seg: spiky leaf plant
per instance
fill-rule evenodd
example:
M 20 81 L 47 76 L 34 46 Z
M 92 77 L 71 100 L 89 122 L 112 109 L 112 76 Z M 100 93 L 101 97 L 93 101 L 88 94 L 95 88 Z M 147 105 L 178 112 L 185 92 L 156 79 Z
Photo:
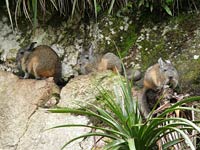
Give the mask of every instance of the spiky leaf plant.
M 192 121 L 182 118 L 176 117 L 166 118 L 165 116 L 170 113 L 172 113 L 176 110 L 187 110 L 200 112 L 196 109 L 182 106 L 184 104 L 200 100 L 200 97 L 191 97 L 176 103 L 172 107 L 168 108 L 154 119 L 150 114 L 146 121 L 142 121 L 142 117 L 138 109 L 137 101 L 133 98 L 130 85 L 128 81 L 125 81 L 121 78 L 119 86 L 115 87 L 113 94 L 103 89 L 100 90 L 102 97 L 105 101 L 106 109 L 101 108 L 95 105 L 90 104 L 94 109 L 72 109 L 66 108 L 52 109 L 48 111 L 55 113 L 70 113 L 83 115 L 96 117 L 96 119 L 100 120 L 106 124 L 104 127 L 96 125 L 95 126 L 79 124 L 72 124 L 60 125 L 52 128 L 71 127 L 84 127 L 101 130 L 103 132 L 94 132 L 85 134 L 74 138 L 66 143 L 62 148 L 66 147 L 70 143 L 78 139 L 93 136 L 97 136 L 106 137 L 110 139 L 106 145 L 105 144 L 104 150 L 150 150 L 156 149 L 159 142 L 161 143 L 163 149 L 166 150 L 173 146 L 181 145 L 181 147 L 186 147 L 192 150 L 195 150 L 195 145 L 193 142 L 191 137 L 197 136 L 189 134 L 193 131 L 196 131 L 196 133 L 200 133 L 200 128 Z M 165 138 L 174 136 L 172 135 L 179 135 L 172 138 L 165 139 Z

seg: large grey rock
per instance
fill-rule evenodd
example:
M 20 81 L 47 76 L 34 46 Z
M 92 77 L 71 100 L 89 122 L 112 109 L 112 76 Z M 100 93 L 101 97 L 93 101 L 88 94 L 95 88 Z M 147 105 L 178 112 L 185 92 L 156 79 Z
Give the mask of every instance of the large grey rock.
M 57 129 L 45 130 L 57 125 L 68 124 L 82 124 L 86 125 L 90 123 L 88 118 L 83 116 L 76 116 L 68 114 L 56 114 L 50 113 L 44 108 L 38 106 L 43 106 L 49 100 L 53 99 L 55 95 L 59 95 L 59 90 L 51 78 L 44 80 L 24 79 L 20 79 L 16 76 L 11 73 L 5 72 L 0 71 L 0 150 L 54 150 L 59 149 L 68 141 L 73 138 L 91 131 L 87 128 L 61 128 Z M 92 137 L 84 140 L 82 139 L 74 142 L 65 148 L 65 150 L 90 150 L 94 144 L 94 140 Z
M 103 72 L 99 72 L 93 73 L 86 75 L 81 75 L 77 77 L 70 80 L 68 84 L 64 87 L 62 88 L 60 96 L 61 97 L 60 102 L 58 105 L 58 106 L 62 107 L 79 108 L 78 104 L 79 105 L 82 107 L 84 107 L 88 105 L 90 103 L 92 103 L 96 101 L 96 97 L 100 96 L 100 92 L 99 89 L 101 90 L 102 87 L 107 90 L 112 91 L 118 85 L 119 77 L 119 76 L 115 74 L 108 70 L 109 71 Z
M 1 52 L 0 59 L 2 61 L 10 60 L 14 58 L 15 58 L 17 51 L 20 47 L 20 42 L 18 42 L 21 37 L 21 41 L 23 41 L 23 39 L 20 32 L 16 32 L 12 31 L 11 25 L 10 27 L 8 23 L 9 21 L 10 20 L 6 17 L 1 17 L 0 22 L 0 54 Z
M 81 134 L 85 133 L 90 131 L 90 129 L 74 127 L 72 128 L 64 128 L 45 130 L 47 129 L 58 125 L 69 124 L 88 124 L 88 120 L 89 121 L 86 117 L 82 116 L 77 116 L 62 114 L 56 114 L 48 113 L 43 109 L 41 109 L 36 111 L 34 115 L 30 118 L 27 125 L 27 129 L 23 136 L 20 139 L 17 146 L 17 150 L 29 150 L 27 149 L 34 150 L 57 150 L 61 149 L 62 146 L 71 139 L 80 135 Z M 65 150 L 82 150 L 81 146 L 82 147 L 84 147 L 84 150 L 89 150 L 93 147 L 93 142 L 90 138 L 83 141 L 82 142 L 83 139 L 78 140 L 71 144 L 66 147 Z
M 59 90 L 55 84 L 54 84 L 52 79 L 45 80 L 41 80 L 39 81 L 30 79 L 26 80 L 20 79 L 16 76 L 10 73 L 0 71 L 0 75 L 0 130 L 0 149 L 7 149 L 13 147 L 15 147 L 19 141 L 19 138 L 22 137 L 27 128 L 27 125 L 28 121 L 32 115 L 37 109 L 39 105 L 42 105 L 52 98 L 54 92 L 58 94 Z

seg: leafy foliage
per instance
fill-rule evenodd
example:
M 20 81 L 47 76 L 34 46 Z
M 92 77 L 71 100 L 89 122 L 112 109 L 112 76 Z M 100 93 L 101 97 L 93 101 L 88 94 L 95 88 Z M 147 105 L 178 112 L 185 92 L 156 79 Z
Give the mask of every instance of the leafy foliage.
M 186 7 L 187 8 L 194 8 L 197 12 L 199 2 L 195 2 L 194 0 L 156 0 L 158 1 L 150 0 L 134 0 L 136 1 L 128 0 L 72 0 L 74 1 L 66 0 L 48 0 L 50 1 L 42 0 L 14 0 L 16 1 L 10 0 L 5 0 L 8 12 L 12 26 L 13 26 L 12 18 L 14 13 L 15 22 L 17 26 L 17 18 L 23 15 L 32 22 L 35 27 L 37 26 L 38 18 L 43 18 L 44 21 L 47 15 L 51 15 L 57 12 L 66 17 L 67 19 L 76 15 L 80 18 L 86 18 L 84 17 L 90 18 L 94 16 L 97 18 L 98 14 L 106 12 L 110 14 L 115 11 L 117 15 L 119 11 L 130 10 L 135 10 L 129 12 L 136 14 L 138 10 L 142 11 L 146 11 L 146 8 L 153 12 L 153 10 L 160 10 L 158 11 L 164 10 L 168 14 L 172 16 L 181 9 Z
M 172 16 L 179 13 L 180 10 L 182 9 L 189 10 L 185 8 L 190 8 L 190 9 L 192 8 L 196 10 L 197 12 L 198 10 L 197 5 L 198 7 L 199 2 L 195 2 L 194 0 L 160 0 L 156 1 L 152 0 L 138 0 L 138 6 L 140 7 L 147 8 L 152 12 L 154 10 L 164 10 L 168 15 Z
M 183 107 L 182 104 L 184 104 L 195 101 L 200 100 L 200 97 L 193 97 L 180 101 L 175 104 L 170 108 L 168 108 L 154 119 L 150 114 L 146 121 L 143 121 L 140 113 L 138 109 L 137 101 L 135 101 L 132 95 L 131 87 L 128 81 L 120 80 L 119 86 L 114 87 L 114 94 L 106 91 L 102 88 L 100 90 L 102 97 L 105 101 L 107 109 L 103 109 L 93 104 L 88 104 L 95 108 L 94 110 L 84 108 L 80 109 L 72 109 L 66 108 L 52 109 L 48 111 L 55 113 L 71 113 L 95 117 L 105 123 L 107 127 L 102 127 L 97 125 L 93 126 L 89 125 L 77 124 L 72 124 L 60 125 L 52 128 L 73 127 L 84 127 L 101 130 L 103 132 L 93 132 L 78 136 L 67 142 L 63 147 L 63 148 L 72 142 L 76 140 L 84 137 L 97 136 L 106 137 L 110 139 L 103 149 L 108 150 L 142 150 L 157 149 L 157 143 L 163 141 L 161 140 L 167 136 L 173 136 L 174 134 L 179 135 L 166 141 L 162 145 L 163 149 L 168 149 L 173 146 L 182 143 L 186 143 L 181 145 L 188 147 L 192 150 L 195 150 L 195 146 L 192 141 L 191 137 L 196 135 L 190 135 L 191 131 L 195 130 L 198 134 L 200 132 L 200 128 L 193 122 L 189 120 L 182 118 L 177 117 L 165 118 L 166 115 L 171 113 L 177 110 L 190 110 L 199 112 L 199 110 L 193 108 Z
M 50 1 L 42 0 L 18 0 L 14 1 L 10 0 L 5 0 L 8 12 L 10 17 L 11 23 L 13 25 L 12 21 L 12 17 L 11 13 L 15 15 L 15 21 L 17 26 L 17 18 L 23 15 L 32 22 L 32 19 L 35 27 L 37 24 L 37 19 L 41 17 L 39 16 L 44 16 L 41 18 L 45 19 L 46 15 L 51 15 L 55 13 L 55 12 L 59 12 L 59 13 L 67 18 L 72 17 L 76 14 L 77 15 L 81 18 L 84 17 L 88 17 L 95 16 L 97 19 L 98 12 L 107 10 L 109 15 L 113 9 L 114 6 L 119 8 L 125 6 L 127 2 L 125 1 L 127 0 L 108 0 L 110 1 L 104 0 L 76 0 L 72 1 L 68 0 L 48 0 Z

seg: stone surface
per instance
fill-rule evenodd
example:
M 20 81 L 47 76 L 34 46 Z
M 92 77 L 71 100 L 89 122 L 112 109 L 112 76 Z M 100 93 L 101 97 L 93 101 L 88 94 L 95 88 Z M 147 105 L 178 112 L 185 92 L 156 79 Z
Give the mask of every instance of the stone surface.
M 20 79 L 11 73 L 1 71 L 0 74 L 0 130 L 0 149 L 5 149 L 8 147 L 15 147 L 18 142 L 20 137 L 23 135 L 26 130 L 27 123 L 29 119 L 36 110 L 37 110 L 38 106 L 41 106 L 53 97 L 53 93 L 59 93 L 59 91 L 58 87 L 54 84 L 52 79 L 43 80 L 37 81 L 39 80 L 27 79 L 28 80 Z
M 192 95 L 200 95 L 200 77 L 199 79 L 200 73 L 200 49 L 200 25 L 199 14 L 183 14 L 174 18 L 155 23 L 146 23 L 141 29 L 135 45 L 141 54 L 140 62 L 142 70 L 144 73 L 148 67 L 157 62 L 157 60 L 161 57 L 164 59 L 169 59 L 173 63 L 177 70 L 179 74 L 180 80 L 179 80 L 181 91 L 184 93 L 188 93 Z
M 41 110 L 37 110 L 34 114 L 29 120 L 27 129 L 23 136 L 21 137 L 16 149 L 19 150 L 52 150 L 61 149 L 62 146 L 71 139 L 78 136 L 91 130 L 84 128 L 73 127 L 71 128 L 64 128 L 45 130 L 58 125 L 69 124 L 87 124 L 89 120 L 85 117 L 81 116 L 77 116 L 62 114 L 56 114 L 48 113 L 43 109 L 39 109 Z M 87 139 L 84 141 L 81 139 L 67 146 L 64 150 L 82 150 L 81 146 L 82 147 L 84 147 L 84 150 L 88 150 L 91 149 L 92 145 L 93 145 L 92 140 Z
M 133 39 L 128 37 L 136 34 L 130 34 L 134 32 L 134 25 L 130 18 L 126 17 L 122 18 L 102 17 L 99 21 L 99 23 L 91 21 L 86 24 L 81 22 L 76 22 L 79 20 L 72 21 L 71 23 L 60 20 L 53 19 L 46 22 L 45 26 L 41 25 L 38 21 L 39 26 L 33 31 L 31 25 L 29 21 L 25 22 L 25 20 L 19 18 L 18 23 L 19 30 L 13 32 L 10 24 L 7 12 L 1 10 L 0 27 L 0 60 L 2 61 L 0 65 L 0 70 L 10 71 L 13 72 L 18 73 L 18 71 L 14 65 L 15 61 L 16 54 L 18 49 L 29 44 L 32 42 L 37 42 L 38 45 L 47 45 L 53 48 L 57 53 L 61 59 L 63 71 L 62 76 L 65 81 L 78 74 L 76 69 L 76 65 L 78 57 L 78 53 L 81 51 L 88 51 L 91 44 L 94 45 L 94 52 L 97 53 L 116 52 L 116 47 L 113 41 L 116 41 L 117 46 L 121 46 L 125 47 L 125 51 L 130 48 L 130 44 L 122 44 L 125 43 L 130 43 L 130 41 L 127 42 L 126 40 Z
M 59 89 L 54 83 L 52 78 L 44 80 L 24 79 L 19 79 L 18 77 L 11 73 L 0 71 L 0 150 L 25 150 L 29 149 L 34 150 L 52 150 L 59 149 L 67 142 L 71 139 L 80 135 L 90 132 L 90 129 L 86 128 L 77 128 L 79 127 L 54 129 L 46 130 L 58 125 L 69 124 L 85 124 L 83 125 L 91 124 L 90 120 L 86 117 L 77 115 L 76 116 L 69 114 L 56 114 L 50 113 L 43 107 L 47 101 L 53 98 L 54 96 L 59 94 Z M 103 83 L 104 84 L 111 83 L 111 76 L 113 76 L 111 72 L 103 74 L 85 76 L 81 76 L 71 81 L 71 86 L 75 86 L 70 88 L 70 84 L 63 88 L 66 90 L 69 88 L 76 89 L 82 100 L 86 100 L 88 98 L 88 94 L 90 94 L 90 97 L 95 97 L 93 91 L 95 91 L 94 86 L 90 80 L 91 78 Z M 81 139 L 76 141 L 65 147 L 65 150 L 89 150 L 93 147 L 95 142 L 93 137 L 84 139 Z M 73 99 L 75 93 L 67 93 L 72 91 L 66 91 L 69 98 L 72 94 L 70 103 L 76 102 L 76 99 Z M 87 87 L 87 89 L 83 90 L 82 87 Z M 63 103 L 61 100 L 61 105 L 65 106 Z M 88 86 L 89 83 L 92 86 Z
M 110 71 L 105 71 L 107 72 L 99 72 L 93 73 L 86 75 L 81 75 L 77 77 L 70 80 L 68 84 L 64 87 L 62 88 L 60 96 L 61 97 L 60 102 L 57 106 L 75 108 L 79 108 L 78 104 L 79 105 L 81 105 L 83 107 L 87 106 L 89 102 L 90 103 L 93 103 L 100 94 L 99 90 L 97 89 L 103 87 L 104 89 L 113 91 L 114 87 L 117 85 L 117 81 L 119 81 L 119 76 L 115 74 Z
M 2 61 L 10 60 L 14 58 L 15 58 L 17 52 L 17 49 L 21 48 L 20 47 L 20 42 L 18 42 L 19 38 L 20 40 L 21 34 L 20 32 L 13 32 L 11 26 L 8 25 L 8 21 L 9 21 L 7 17 L 2 17 L 0 20 L 0 54 L 1 52 L 0 59 Z

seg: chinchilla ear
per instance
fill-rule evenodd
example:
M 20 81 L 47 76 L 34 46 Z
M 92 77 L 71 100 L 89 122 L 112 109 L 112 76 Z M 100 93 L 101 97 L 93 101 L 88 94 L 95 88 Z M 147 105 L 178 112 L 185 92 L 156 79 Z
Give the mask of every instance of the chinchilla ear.
M 168 64 L 172 64 L 170 60 L 166 60 L 164 61 Z
M 158 65 L 159 63 L 160 68 L 163 68 L 165 64 L 165 62 L 161 59 L 163 58 L 159 58 L 158 61 Z
M 27 51 L 32 51 L 34 47 L 37 42 L 33 42 L 27 47 Z
M 91 44 L 89 50 L 89 59 L 92 59 L 94 55 L 94 48 L 93 44 Z

